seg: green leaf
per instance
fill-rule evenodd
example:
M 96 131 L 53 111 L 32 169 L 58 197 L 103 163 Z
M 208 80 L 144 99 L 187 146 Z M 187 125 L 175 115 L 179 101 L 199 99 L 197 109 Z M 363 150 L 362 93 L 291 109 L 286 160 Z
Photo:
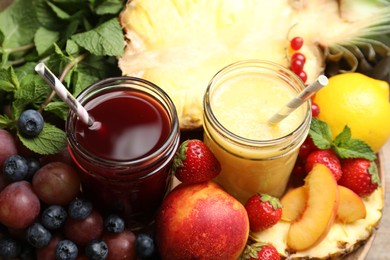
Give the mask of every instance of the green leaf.
M 5 115 L 1 115 L 0 113 L 0 128 L 8 128 L 12 125 L 15 124 L 15 121 L 11 119 L 7 116 Z
M 351 138 L 351 132 L 350 128 L 346 125 L 341 133 L 340 133 L 335 137 L 334 141 L 333 141 L 336 146 L 340 145 L 344 143 L 347 143 Z
M 118 18 L 112 18 L 112 19 L 89 31 L 73 35 L 71 38 L 73 40 L 79 45 L 87 50 L 91 53 L 98 56 L 122 56 L 124 49 L 124 39 L 122 30 L 119 23 Z
M 95 10 L 96 14 L 100 15 L 111 14 L 116 14 L 120 12 L 122 10 L 123 6 L 122 0 L 106 0 L 102 1 L 97 1 L 100 2 L 95 8 Z
M 350 158 L 364 158 L 372 161 L 376 159 L 376 155 L 375 154 L 369 145 L 361 140 L 357 139 L 350 139 L 349 141 L 338 145 L 339 146 L 334 146 L 333 149 L 339 157 L 343 159 Z
M 60 118 L 64 120 L 66 119 L 68 113 L 69 107 L 62 101 L 52 101 L 46 106 L 44 110 L 47 112 L 50 112 L 54 114 Z
M 45 27 L 40 27 L 37 31 L 34 38 L 34 42 L 36 47 L 36 49 L 39 55 L 43 55 L 46 52 L 51 48 L 53 47 L 53 43 L 58 41 L 59 39 L 59 32 L 55 31 L 51 31 L 44 28 Z
M 12 69 L 14 68 L 10 67 L 7 69 L 0 69 L 0 90 L 2 90 L 8 92 L 13 92 L 19 89 L 19 82 L 14 70 Z
M 34 152 L 43 155 L 54 154 L 59 152 L 66 148 L 66 133 L 62 130 L 48 123 L 45 123 L 44 127 L 41 133 L 37 137 L 33 138 L 26 138 L 19 134 L 17 134 L 22 143 L 29 149 Z
M 4 38 L 2 46 L 5 48 L 13 48 L 23 46 L 31 43 L 33 38 L 36 31 L 40 26 L 39 22 L 34 11 L 33 1 L 29 0 L 16 0 L 12 5 L 0 13 L 0 30 L 3 34 Z
M 47 3 L 52 10 L 57 16 L 59 18 L 63 20 L 69 20 L 71 16 L 63 10 L 50 2 L 47 2 Z
M 309 134 L 313 141 L 316 146 L 320 149 L 330 149 L 332 144 L 333 140 L 330 128 L 329 127 L 326 123 L 316 118 L 312 118 L 311 124 L 310 127 Z

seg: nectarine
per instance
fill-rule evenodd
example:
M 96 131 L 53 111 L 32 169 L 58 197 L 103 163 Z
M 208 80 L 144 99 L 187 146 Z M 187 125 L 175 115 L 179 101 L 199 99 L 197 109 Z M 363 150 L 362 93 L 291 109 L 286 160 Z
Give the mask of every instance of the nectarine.
M 238 259 L 245 247 L 249 233 L 249 220 L 245 209 L 243 205 L 233 197 L 226 192 L 217 184 L 213 182 L 207 182 L 198 184 L 181 184 L 168 194 L 157 214 L 156 219 L 156 242 L 160 255 L 162 259 Z

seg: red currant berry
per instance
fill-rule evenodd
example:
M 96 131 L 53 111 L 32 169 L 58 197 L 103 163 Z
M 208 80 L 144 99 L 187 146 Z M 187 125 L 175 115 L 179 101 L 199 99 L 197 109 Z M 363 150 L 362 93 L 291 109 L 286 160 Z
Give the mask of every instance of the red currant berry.
M 302 37 L 294 37 L 290 42 L 290 46 L 294 51 L 295 49 L 295 51 L 300 49 L 303 45 L 304 40 L 303 39 Z
M 303 159 L 306 159 L 309 154 L 313 151 L 318 149 L 315 145 L 311 138 L 308 136 L 303 143 L 299 149 L 299 157 Z
M 315 117 L 317 117 L 319 115 L 320 111 L 320 110 L 319 106 L 315 103 L 313 101 L 311 108 L 312 112 L 312 116 Z
M 306 62 L 306 58 L 303 54 L 299 52 L 294 52 L 296 53 L 292 54 L 291 59 L 291 61 L 297 60 L 301 60 L 304 64 Z
M 292 172 L 293 176 L 300 178 L 302 178 L 306 177 L 307 174 L 305 170 L 305 160 L 303 158 L 299 157 L 298 157 L 296 162 L 293 168 Z
M 303 72 L 304 63 L 300 60 L 292 60 L 290 66 L 291 71 L 292 71 L 296 74 L 298 75 L 302 70 Z
M 307 76 L 306 72 L 302 70 L 302 71 L 297 74 L 302 80 L 304 83 L 307 81 Z

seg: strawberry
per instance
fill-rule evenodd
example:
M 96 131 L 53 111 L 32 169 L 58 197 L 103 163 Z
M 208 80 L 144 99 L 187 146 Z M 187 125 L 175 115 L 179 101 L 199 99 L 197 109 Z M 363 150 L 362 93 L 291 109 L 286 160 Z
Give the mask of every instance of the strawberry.
M 219 162 L 215 156 L 205 143 L 199 140 L 195 139 L 190 139 L 183 142 L 180 146 L 175 156 L 173 164 L 173 171 L 177 179 L 184 183 L 198 183 L 208 181 L 212 179 L 218 175 L 221 170 L 221 166 Z
M 258 232 L 269 228 L 277 223 L 281 219 L 282 211 L 282 206 L 278 198 L 272 196 L 267 194 L 257 193 L 248 199 L 245 205 L 249 220 L 250 224 L 250 229 L 255 232 Z
M 257 260 L 279 260 L 281 259 L 279 254 L 275 247 L 273 245 L 261 242 L 260 242 L 255 243 L 250 245 L 247 245 L 244 251 L 242 259 Z
M 366 159 L 358 158 L 352 159 L 346 159 L 342 161 L 342 168 L 343 174 L 340 180 L 339 179 L 339 184 L 346 187 L 350 189 L 360 196 L 363 197 L 370 195 L 377 187 L 381 185 L 376 163 L 372 161 Z
M 341 178 L 342 174 L 341 166 L 340 161 L 338 157 L 331 149 L 326 149 L 328 150 L 317 150 L 310 153 L 306 159 L 305 170 L 307 173 L 311 171 L 314 165 L 314 164 L 319 163 L 325 165 L 331 172 L 337 181 Z

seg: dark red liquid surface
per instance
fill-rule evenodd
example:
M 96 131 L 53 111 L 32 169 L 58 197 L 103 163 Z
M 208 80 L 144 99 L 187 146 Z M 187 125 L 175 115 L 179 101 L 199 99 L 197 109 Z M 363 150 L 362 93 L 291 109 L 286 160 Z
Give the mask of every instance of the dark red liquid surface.
M 85 149 L 96 156 L 106 159 L 117 161 L 128 161 L 141 158 L 146 156 L 157 150 L 166 140 L 170 131 L 170 125 L 168 116 L 159 103 L 144 94 L 132 91 L 118 91 L 116 92 L 109 92 L 97 97 L 92 100 L 87 102 L 84 106 L 88 112 L 95 120 L 101 124 L 101 128 L 97 130 L 91 128 L 79 121 L 76 124 L 76 138 L 79 144 Z

